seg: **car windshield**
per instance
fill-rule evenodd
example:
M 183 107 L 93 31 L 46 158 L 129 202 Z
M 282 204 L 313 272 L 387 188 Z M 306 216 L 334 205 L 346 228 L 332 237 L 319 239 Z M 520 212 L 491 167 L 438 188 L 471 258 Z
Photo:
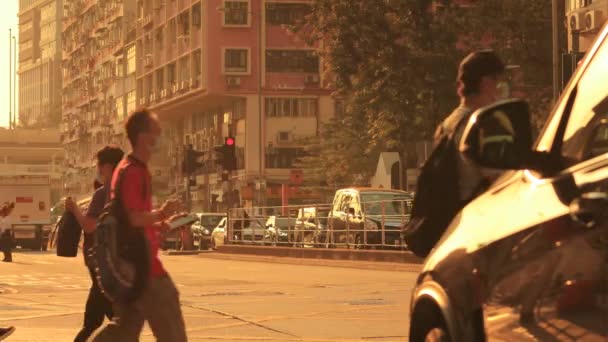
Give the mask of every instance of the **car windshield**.
M 382 215 L 404 215 L 408 214 L 411 197 L 406 194 L 395 192 L 366 192 L 361 194 L 361 200 L 364 213 L 369 216 Z
M 218 223 L 222 220 L 223 216 L 219 215 L 210 215 L 208 216 L 206 215 L 201 217 L 201 225 L 204 227 L 208 228 L 212 228 L 216 227 Z

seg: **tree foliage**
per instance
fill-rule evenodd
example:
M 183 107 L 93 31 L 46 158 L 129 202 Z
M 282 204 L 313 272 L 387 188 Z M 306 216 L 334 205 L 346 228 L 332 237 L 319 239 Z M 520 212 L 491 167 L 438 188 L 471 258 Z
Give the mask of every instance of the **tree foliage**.
M 538 102 L 532 104 L 534 109 L 545 106 L 543 93 L 551 83 L 550 0 L 492 0 L 476 1 L 474 6 L 461 6 L 450 0 L 314 0 L 312 13 L 304 25 L 298 28 L 300 34 L 309 40 L 322 42 L 321 52 L 327 79 L 331 79 L 335 97 L 345 110 L 323 126 L 319 138 L 308 142 L 310 156 L 301 160 L 301 166 L 313 169 L 318 178 L 337 183 L 354 183 L 361 179 L 369 179 L 375 170 L 380 151 L 403 151 L 408 143 L 429 139 L 438 123 L 458 104 L 455 83 L 458 64 L 464 55 L 475 49 L 493 47 L 510 63 L 520 65 L 525 78 L 525 91 Z

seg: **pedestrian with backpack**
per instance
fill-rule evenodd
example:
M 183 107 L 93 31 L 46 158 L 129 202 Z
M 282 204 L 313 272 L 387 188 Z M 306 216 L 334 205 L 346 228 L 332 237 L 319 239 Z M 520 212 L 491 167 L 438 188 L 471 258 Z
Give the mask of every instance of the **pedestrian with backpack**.
M 96 188 L 85 214 L 82 212 L 74 200 L 68 197 L 65 201 L 65 209 L 73 215 L 84 232 L 83 255 L 92 280 L 92 284 L 90 289 L 85 308 L 84 321 L 83 327 L 74 340 L 76 342 L 85 341 L 103 324 L 104 316 L 111 320 L 113 315 L 112 308 L 112 304 L 103 294 L 98 285 L 95 273 L 94 266 L 89 262 L 88 253 L 94 242 L 94 238 L 93 233 L 96 229 L 97 218 L 99 217 L 110 198 L 110 185 L 113 173 L 118 164 L 124 158 L 124 152 L 119 147 L 108 145 L 99 150 L 96 155 L 97 161 L 97 177 L 96 181 L 100 186 Z
M 120 162 L 114 173 L 111 186 L 112 200 L 108 207 L 119 206 L 122 214 L 113 216 L 120 220 L 123 215 L 126 221 L 116 226 L 116 234 L 127 236 L 128 243 L 119 245 L 118 250 L 140 243 L 140 238 L 144 240 L 144 247 L 123 254 L 137 261 L 132 263 L 134 273 L 139 277 L 145 277 L 136 294 L 127 298 L 115 297 L 114 306 L 114 320 L 97 335 L 94 341 L 138 341 L 146 320 L 158 342 L 187 342 L 186 332 L 177 289 L 158 257 L 159 241 L 159 233 L 170 230 L 169 222 L 179 207 L 179 201 L 166 201 L 160 209 L 153 210 L 152 205 L 151 175 L 147 166 L 153 154 L 159 151 L 161 130 L 157 116 L 145 109 L 132 113 L 126 121 L 125 129 L 132 148 L 131 154 Z M 112 291 L 123 286 L 118 283 L 104 278 L 112 278 L 110 274 L 111 270 L 102 263 L 106 259 L 98 255 L 109 250 L 97 246 L 98 271 L 103 291 L 106 284 L 107 295 L 112 296 Z M 103 246 L 109 239 L 103 235 L 105 230 L 104 224 L 112 225 L 112 220 L 106 220 L 103 213 L 98 222 L 97 245 Z
M 492 104 L 505 95 L 499 92 L 504 84 L 501 79 L 506 69 L 503 63 L 496 53 L 490 50 L 484 50 L 471 53 L 463 59 L 458 69 L 457 88 L 460 104 L 437 128 L 434 137 L 434 149 L 421 171 L 412 209 L 412 218 L 404 231 L 404 239 L 410 250 L 418 256 L 424 257 L 428 255 L 456 214 L 482 189 L 499 175 L 495 171 L 482 169 L 458 150 L 458 144 L 462 137 L 466 124 L 473 113 L 478 109 Z

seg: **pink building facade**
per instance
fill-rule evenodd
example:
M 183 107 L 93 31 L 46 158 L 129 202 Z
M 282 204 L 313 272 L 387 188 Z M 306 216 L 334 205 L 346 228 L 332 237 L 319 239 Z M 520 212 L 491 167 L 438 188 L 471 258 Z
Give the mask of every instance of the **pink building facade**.
M 238 170 L 232 173 L 230 185 L 220 183 L 220 170 L 213 162 L 213 153 L 207 153 L 205 166 L 196 177 L 196 184 L 191 193 L 193 209 L 214 210 L 224 197 L 223 193 L 231 186 L 240 191 L 241 200 L 246 204 L 280 204 L 280 189 L 282 184 L 288 184 L 297 158 L 303 154 L 302 138 L 318 135 L 321 123 L 334 115 L 334 103 L 325 84 L 322 73 L 322 62 L 314 46 L 309 46 L 289 28 L 303 19 L 310 12 L 309 1 L 283 0 L 140 0 L 137 4 L 137 104 L 150 108 L 158 114 L 164 126 L 164 146 L 167 150 L 153 162 L 169 170 L 167 190 L 183 193 L 185 183 L 181 168 L 184 146 L 191 143 L 196 150 L 211 152 L 214 146 L 222 144 L 225 136 L 235 136 L 237 146 Z M 296 192 L 292 194 L 294 203 L 310 200 L 306 195 Z

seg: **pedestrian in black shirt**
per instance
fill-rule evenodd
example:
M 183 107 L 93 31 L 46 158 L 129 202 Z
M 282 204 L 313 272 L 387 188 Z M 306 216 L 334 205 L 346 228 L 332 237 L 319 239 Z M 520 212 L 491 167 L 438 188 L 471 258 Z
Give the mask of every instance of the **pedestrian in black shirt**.
M 82 212 L 77 205 L 71 198 L 67 198 L 65 202 L 66 210 L 70 211 L 76 218 L 84 231 L 84 239 L 83 252 L 87 266 L 91 275 L 92 283 L 86 305 L 84 317 L 84 326 L 75 338 L 75 342 L 86 341 L 94 332 L 98 328 L 103 324 L 104 316 L 111 320 L 113 315 L 112 310 L 112 304 L 102 293 L 97 283 L 94 270 L 87 260 L 90 248 L 93 246 L 94 240 L 93 232 L 96 230 L 96 223 L 97 219 L 102 212 L 105 205 L 110 200 L 110 186 L 113 173 L 115 168 L 124 156 L 124 152 L 118 147 L 114 146 L 106 146 L 97 152 L 97 167 L 98 173 L 97 182 L 103 185 L 96 189 L 86 212 Z

